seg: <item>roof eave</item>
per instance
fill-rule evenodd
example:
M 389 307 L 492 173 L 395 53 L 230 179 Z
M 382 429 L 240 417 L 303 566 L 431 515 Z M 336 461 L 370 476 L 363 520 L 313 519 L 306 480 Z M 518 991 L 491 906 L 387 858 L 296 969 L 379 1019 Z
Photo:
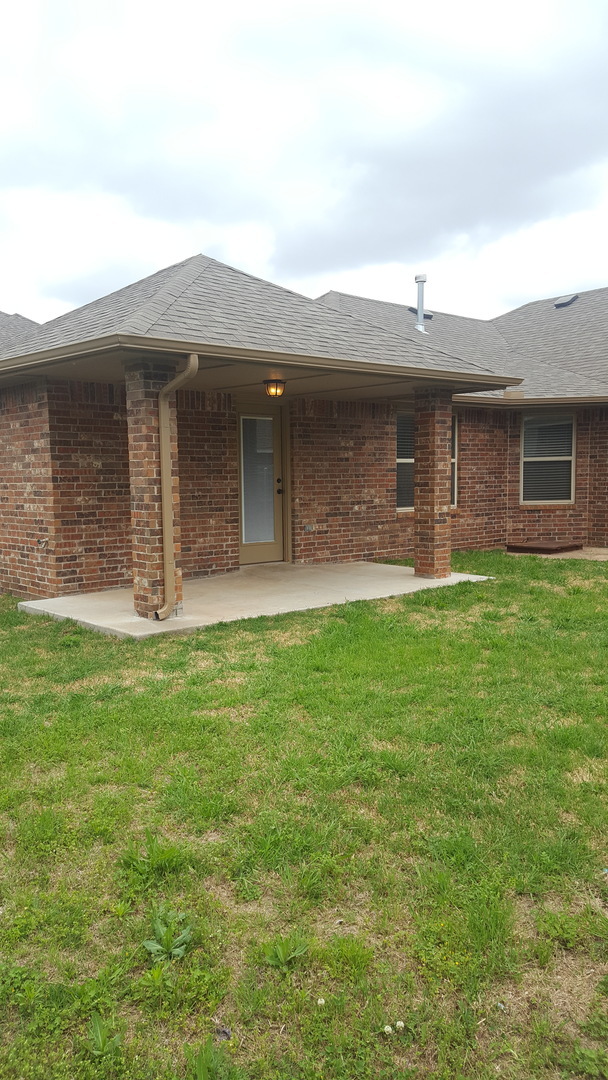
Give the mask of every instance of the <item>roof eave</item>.
M 363 369 L 368 373 L 405 377 L 411 380 L 423 377 L 425 381 L 434 381 L 471 384 L 490 390 L 519 385 L 522 379 L 477 372 L 458 371 L 405 365 L 384 364 L 286 352 L 209 344 L 193 341 L 159 339 L 126 334 L 114 334 L 89 341 L 0 360 L 0 375 L 29 371 L 54 364 L 120 348 L 139 352 L 143 350 L 185 355 L 194 352 L 202 356 L 223 357 L 253 362 L 278 363 L 282 365 L 359 372 Z
M 543 406 L 552 407 L 565 405 L 570 406 L 578 405 L 587 406 L 598 405 L 608 403 L 608 392 L 604 395 L 572 396 L 539 397 L 495 398 L 486 397 L 482 394 L 471 394 L 455 395 L 455 404 L 473 404 L 487 407 L 515 409 L 531 406 Z

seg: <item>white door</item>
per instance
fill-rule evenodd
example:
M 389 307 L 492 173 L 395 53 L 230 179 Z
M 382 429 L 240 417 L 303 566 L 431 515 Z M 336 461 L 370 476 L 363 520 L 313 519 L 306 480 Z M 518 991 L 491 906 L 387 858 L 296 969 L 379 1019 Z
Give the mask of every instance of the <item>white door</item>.
M 283 478 L 281 468 L 281 430 L 280 415 L 260 414 L 242 414 L 239 419 L 240 465 L 240 560 L 241 564 L 257 563 L 269 561 L 283 561 Z

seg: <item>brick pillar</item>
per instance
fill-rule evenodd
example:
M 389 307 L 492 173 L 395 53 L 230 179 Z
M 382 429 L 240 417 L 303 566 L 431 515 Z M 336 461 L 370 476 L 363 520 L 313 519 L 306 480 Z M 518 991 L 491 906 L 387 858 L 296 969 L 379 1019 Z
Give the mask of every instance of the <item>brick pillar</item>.
M 450 523 L 452 399 L 451 393 L 446 390 L 421 390 L 415 392 L 415 454 L 414 477 L 415 539 L 414 562 L 415 573 L 424 577 L 445 578 L 451 574 L 451 527 Z
M 135 613 L 150 619 L 164 602 L 164 582 L 162 534 L 158 392 L 175 376 L 176 364 L 139 361 L 127 366 L 125 374 L 126 383 L 132 536 L 134 597 Z M 174 548 L 176 556 L 176 610 L 181 609 L 182 599 L 179 494 L 179 481 L 175 400 L 171 406 L 171 443 L 174 522 Z

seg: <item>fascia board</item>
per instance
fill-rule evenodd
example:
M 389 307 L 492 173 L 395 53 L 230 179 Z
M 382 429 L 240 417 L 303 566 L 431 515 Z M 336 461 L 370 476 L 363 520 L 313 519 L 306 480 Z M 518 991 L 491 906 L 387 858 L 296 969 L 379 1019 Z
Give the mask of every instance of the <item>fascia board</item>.
M 118 348 L 123 348 L 141 351 L 165 352 L 181 355 L 197 353 L 201 356 L 211 356 L 254 363 L 271 363 L 298 367 L 323 368 L 327 370 L 388 375 L 396 378 L 403 377 L 410 380 L 423 378 L 427 381 L 482 383 L 485 387 L 498 389 L 521 384 L 523 379 L 476 372 L 445 370 L 404 365 L 389 365 L 266 350 L 257 350 L 216 345 L 206 345 L 199 342 L 175 341 L 117 334 L 81 343 L 42 351 L 24 356 L 0 360 L 0 374 L 12 374 L 53 364 L 66 360 L 71 360 Z

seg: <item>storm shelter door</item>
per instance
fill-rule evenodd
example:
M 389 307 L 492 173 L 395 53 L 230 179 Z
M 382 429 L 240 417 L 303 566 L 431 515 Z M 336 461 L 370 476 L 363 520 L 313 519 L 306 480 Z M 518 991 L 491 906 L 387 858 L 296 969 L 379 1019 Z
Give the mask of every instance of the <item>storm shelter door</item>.
M 283 560 L 283 481 L 281 461 L 281 430 L 280 415 L 244 415 L 240 415 L 240 499 L 241 509 L 240 560 L 241 564 L 257 563 Z

